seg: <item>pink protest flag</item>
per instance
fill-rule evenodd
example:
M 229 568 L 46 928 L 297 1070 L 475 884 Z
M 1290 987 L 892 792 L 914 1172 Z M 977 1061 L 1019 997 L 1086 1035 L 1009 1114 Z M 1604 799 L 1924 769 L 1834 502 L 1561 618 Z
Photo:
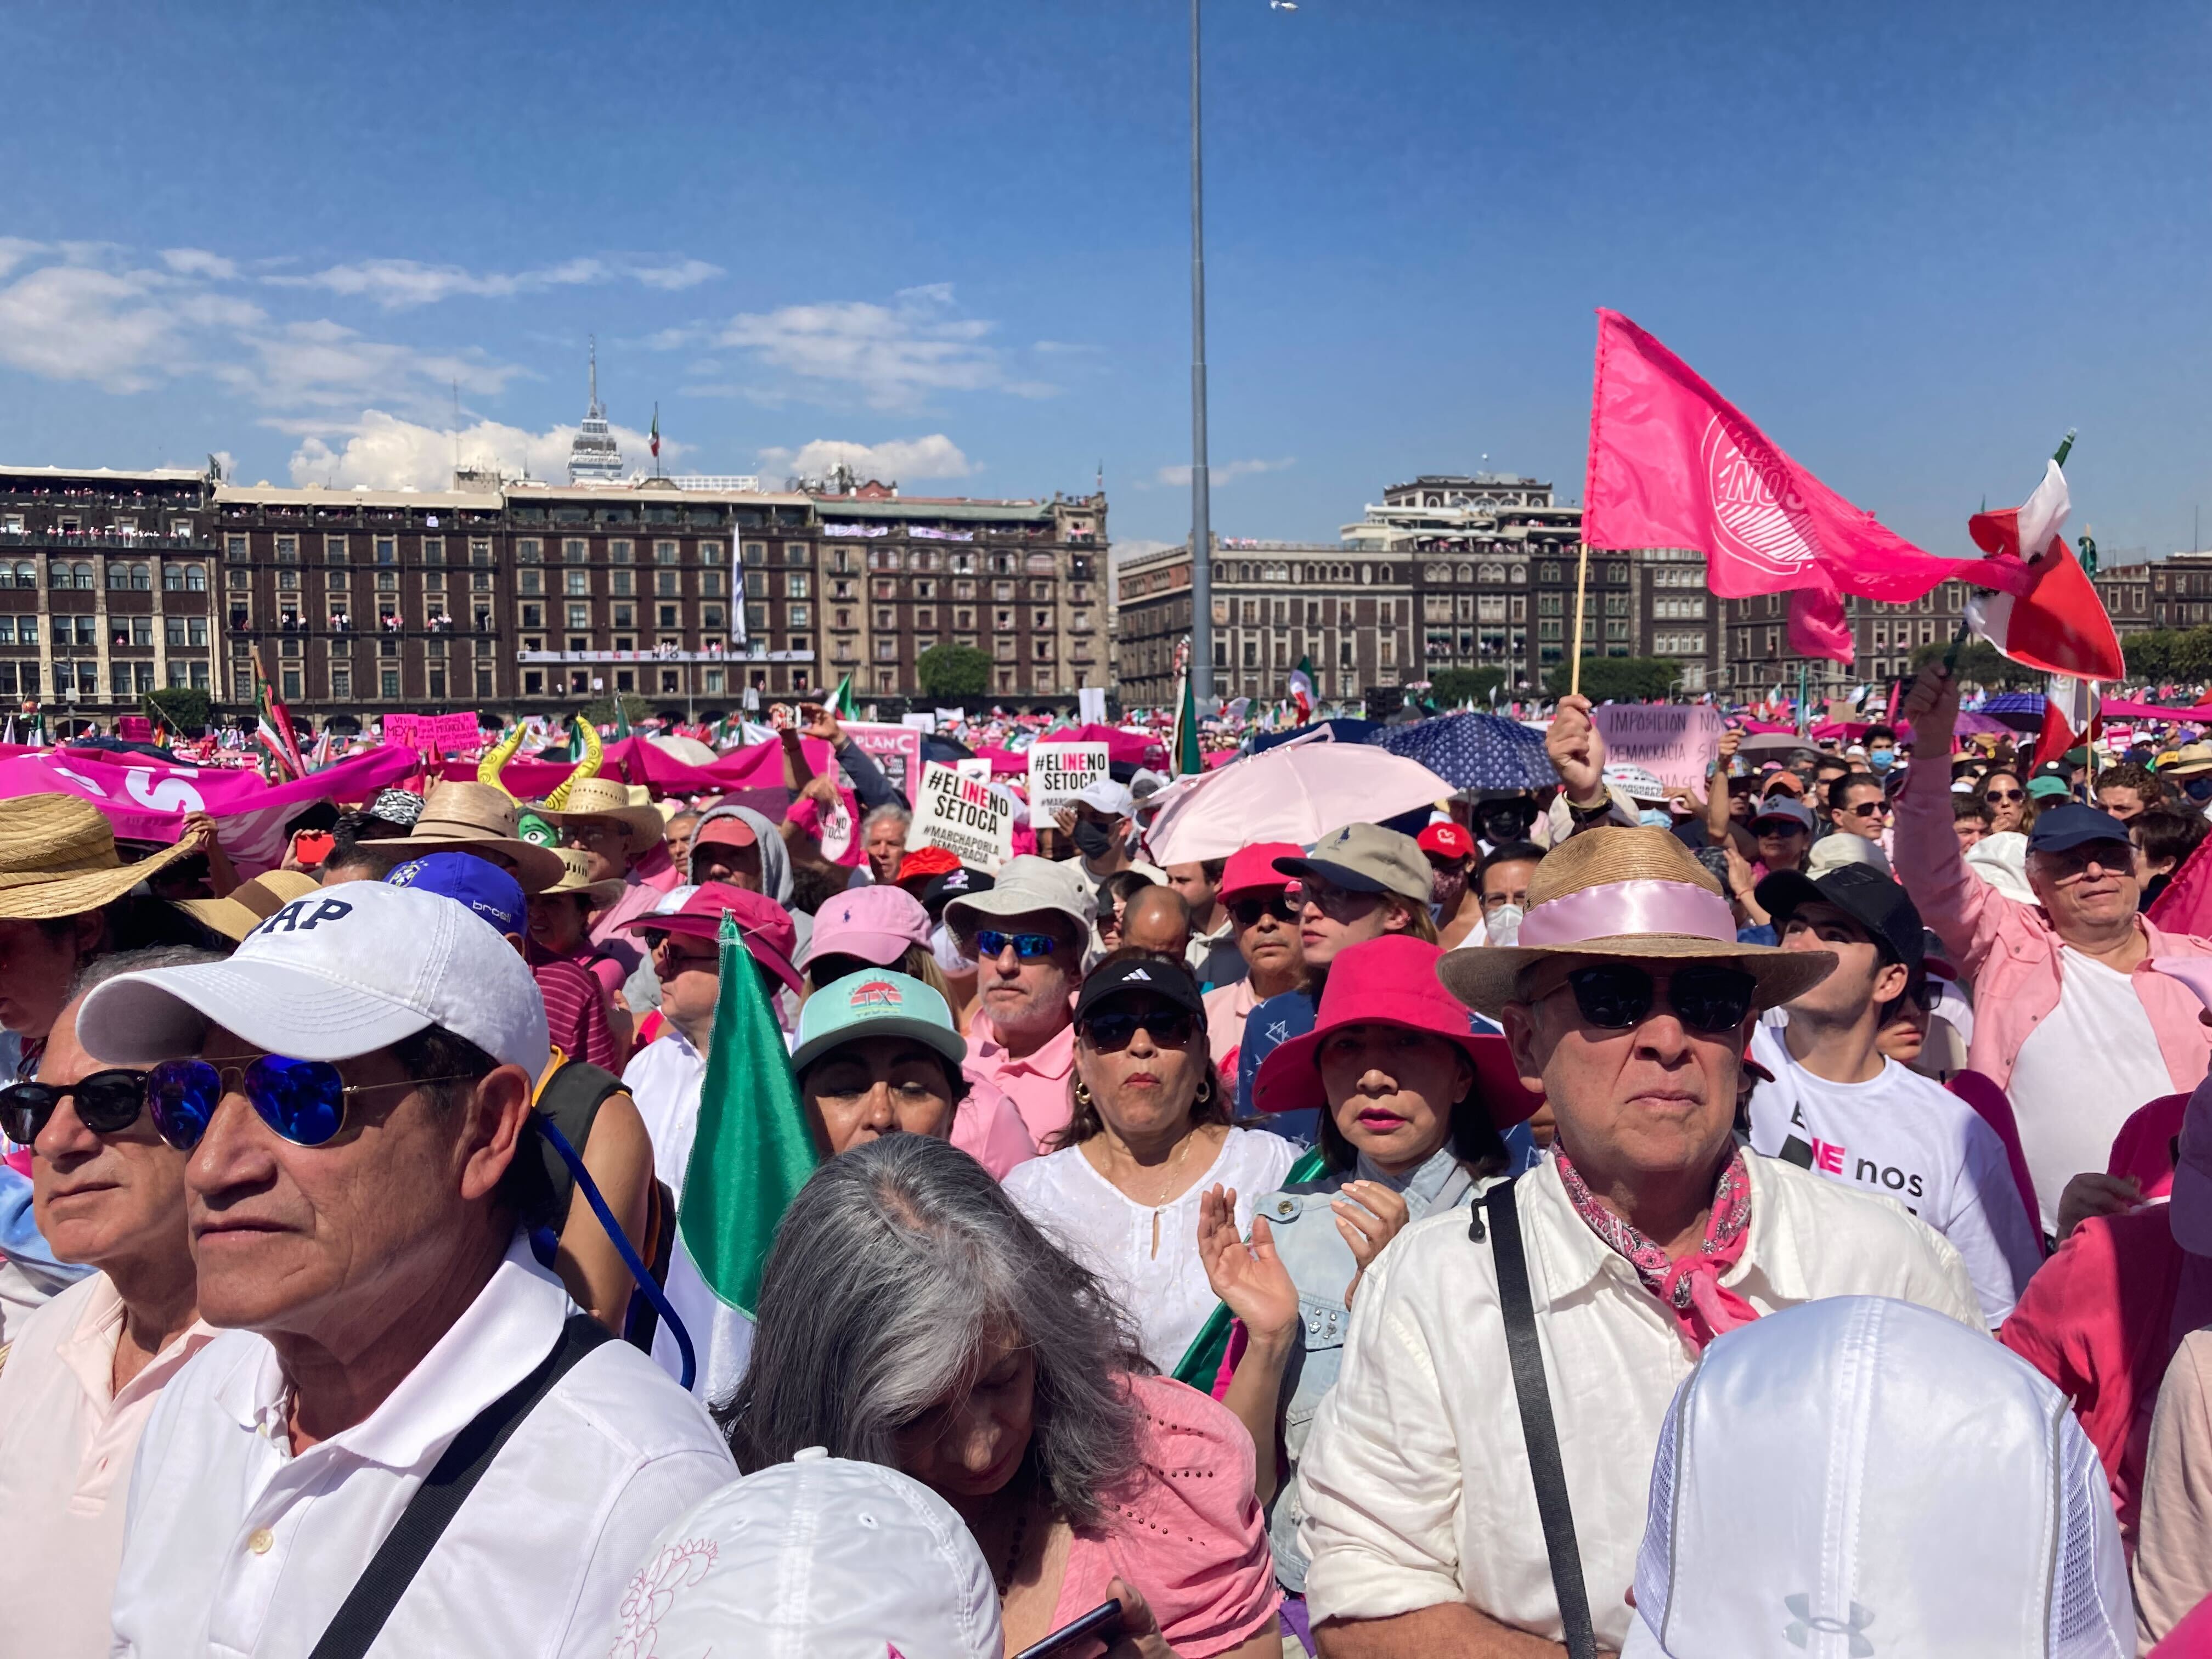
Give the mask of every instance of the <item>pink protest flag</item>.
M 1791 459 L 1663 344 L 1618 313 L 1601 309 L 1583 535 L 1593 549 L 1688 547 L 1706 554 L 1711 591 L 1725 599 L 1790 590 L 1790 635 L 1792 650 L 1848 663 L 1852 658 L 1851 630 L 1840 597 L 1849 592 L 1895 604 L 1914 600 L 1946 580 L 2022 592 L 2032 582 L 2017 562 L 1939 558 L 1911 544 L 1835 493 Z

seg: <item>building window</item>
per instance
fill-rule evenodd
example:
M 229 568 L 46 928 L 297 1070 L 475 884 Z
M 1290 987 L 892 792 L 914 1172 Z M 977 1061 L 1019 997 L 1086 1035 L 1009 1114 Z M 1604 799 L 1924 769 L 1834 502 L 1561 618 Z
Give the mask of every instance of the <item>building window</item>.
M 654 562 L 662 565 L 673 565 L 678 562 L 678 544 L 672 541 L 657 541 L 654 544 Z
M 242 561 L 249 556 L 248 538 L 244 535 L 228 535 L 225 539 L 226 558 Z
M 388 537 L 378 537 L 374 538 L 374 562 L 380 565 L 392 565 L 398 562 L 396 538 Z
M 784 560 L 787 565 L 805 565 L 811 563 L 811 544 L 803 541 L 794 542 L 787 542 L 783 544 Z
M 341 536 L 325 536 L 325 553 L 326 562 L 337 564 L 348 562 L 349 556 L 347 538 Z
M 664 569 L 656 572 L 655 593 L 665 596 L 674 595 L 680 592 L 678 572 Z
M 301 671 L 295 667 L 283 667 L 280 672 L 281 694 L 286 700 L 295 701 L 301 699 L 302 678 Z
M 699 578 L 699 592 L 704 595 L 719 595 L 723 592 L 724 574 L 719 568 L 708 568 L 702 572 Z
M 351 672 L 349 667 L 333 666 L 330 672 L 331 696 L 337 700 L 349 699 L 353 694 Z
M 422 544 L 422 560 L 424 564 L 443 564 L 445 561 L 444 541 L 440 538 L 425 538 Z
M 658 607 L 659 622 L 658 626 L 664 629 L 672 629 L 680 626 L 678 619 L 679 607 L 673 605 L 664 605 Z
M 612 605 L 612 625 L 619 629 L 635 627 L 635 607 L 632 604 L 618 604 Z
M 398 668 L 388 667 L 380 670 L 380 692 L 382 698 L 389 700 L 397 700 L 401 695 L 401 675 Z
M 570 564 L 582 564 L 587 562 L 589 550 L 587 541 L 582 538 L 565 538 L 562 544 L 562 555 L 564 562 Z
M 526 604 L 521 606 L 521 626 L 527 629 L 536 629 L 544 627 L 544 605 L 537 604 Z
M 629 564 L 634 562 L 634 543 L 627 538 L 611 541 L 609 547 L 609 556 L 611 562 L 618 564 Z
M 788 624 L 794 628 L 805 628 L 811 625 L 811 607 L 805 605 L 794 605 L 788 608 Z
M 566 607 L 566 627 L 579 629 L 588 629 L 591 625 L 591 608 L 588 602 L 568 604 Z
M 590 574 L 587 570 L 572 569 L 565 572 L 565 592 L 570 595 L 588 595 L 591 591 L 590 583 Z
M 471 542 L 471 564 L 477 566 L 489 567 L 494 563 L 492 544 L 489 538 L 473 538 Z
M 540 573 L 535 569 L 523 569 L 519 575 L 519 589 L 522 593 L 535 594 L 542 592 L 542 580 Z

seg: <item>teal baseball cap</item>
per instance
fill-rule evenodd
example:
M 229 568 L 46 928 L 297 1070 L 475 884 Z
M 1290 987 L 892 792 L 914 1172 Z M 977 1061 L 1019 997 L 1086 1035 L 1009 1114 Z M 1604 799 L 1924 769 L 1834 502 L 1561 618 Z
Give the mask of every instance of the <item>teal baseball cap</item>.
M 800 1076 L 822 1055 L 847 1042 L 877 1037 L 911 1037 L 931 1048 L 957 1069 L 967 1057 L 967 1044 L 956 1028 L 945 998 L 932 987 L 908 975 L 872 968 L 841 978 L 808 995 L 800 1011 L 791 1061 L 794 1076 Z

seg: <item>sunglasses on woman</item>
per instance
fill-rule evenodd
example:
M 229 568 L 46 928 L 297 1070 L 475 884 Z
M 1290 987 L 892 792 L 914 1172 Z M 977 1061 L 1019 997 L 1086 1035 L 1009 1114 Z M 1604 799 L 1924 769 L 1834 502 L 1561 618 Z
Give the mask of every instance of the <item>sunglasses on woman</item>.
M 427 1084 L 472 1079 L 463 1074 L 347 1085 L 335 1066 L 328 1062 L 263 1054 L 245 1066 L 217 1066 L 199 1060 L 164 1062 L 144 1075 L 144 1100 L 164 1140 L 182 1152 L 198 1146 L 223 1097 L 234 1090 L 241 1091 L 264 1123 L 284 1139 L 302 1146 L 320 1146 L 332 1140 L 343 1127 L 348 1099 L 356 1095 L 394 1089 L 412 1089 Z
M 2017 788 L 2009 790 L 1992 789 L 1984 791 L 1984 799 L 1994 802 L 2019 802 L 2027 799 L 2025 792 Z
M 1242 897 L 1230 903 L 1228 909 L 1236 925 L 1242 928 L 1255 926 L 1264 916 L 1271 915 L 1281 921 L 1288 922 L 1297 921 L 1297 912 L 1279 891 L 1276 896 L 1270 897 Z
M 1025 961 L 1048 957 L 1059 946 L 1059 940 L 1054 934 L 1036 933 L 1010 933 L 993 929 L 981 929 L 975 936 L 979 958 L 994 958 L 1002 954 L 1011 945 L 1018 958 Z
M 0 1133 L 18 1145 L 28 1145 L 37 1139 L 64 1098 L 74 1098 L 76 1115 L 87 1130 L 96 1134 L 113 1134 L 135 1124 L 146 1104 L 146 1072 L 111 1067 L 96 1072 L 71 1085 L 49 1085 L 33 1081 L 17 1083 L 0 1091 Z
M 1665 1002 L 1685 1027 L 1706 1035 L 1735 1031 L 1748 1016 L 1758 984 L 1753 975 L 1720 964 L 1677 968 L 1666 980 Z M 1604 1030 L 1627 1030 L 1644 1020 L 1660 1002 L 1659 982 L 1648 970 L 1632 963 L 1590 966 L 1570 971 L 1565 977 L 1584 1022 Z
M 1082 1034 L 1094 1049 L 1105 1054 L 1126 1049 L 1139 1029 L 1146 1030 L 1156 1046 L 1177 1049 L 1189 1043 L 1195 1026 L 1192 1015 L 1181 1009 L 1158 1008 L 1146 1010 L 1110 1011 L 1091 1015 L 1083 1024 Z

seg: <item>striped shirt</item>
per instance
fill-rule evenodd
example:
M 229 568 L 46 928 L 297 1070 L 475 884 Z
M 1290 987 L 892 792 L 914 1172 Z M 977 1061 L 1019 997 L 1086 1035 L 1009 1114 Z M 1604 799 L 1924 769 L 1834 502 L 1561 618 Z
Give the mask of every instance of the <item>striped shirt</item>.
M 565 1054 L 609 1071 L 615 1071 L 615 1046 L 607 1016 L 605 994 L 592 975 L 569 960 L 539 963 L 532 970 L 545 1005 L 550 1042 Z

